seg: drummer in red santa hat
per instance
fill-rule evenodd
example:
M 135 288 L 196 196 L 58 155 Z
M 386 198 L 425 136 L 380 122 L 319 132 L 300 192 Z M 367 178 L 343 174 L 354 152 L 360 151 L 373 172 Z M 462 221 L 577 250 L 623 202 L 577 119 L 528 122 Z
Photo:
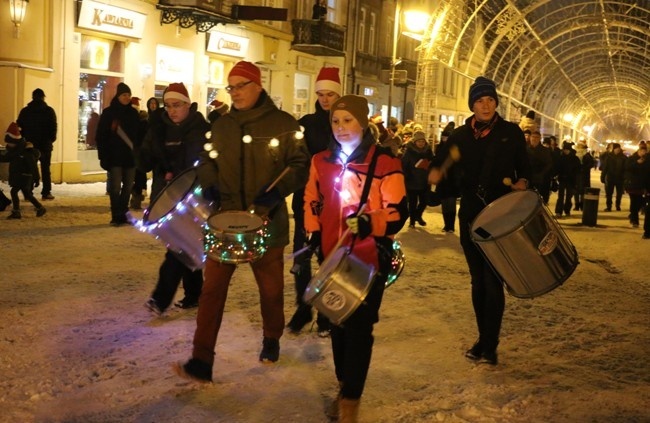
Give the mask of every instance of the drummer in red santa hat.
M 342 88 L 339 75 L 339 69 L 335 67 L 321 67 L 315 83 L 315 90 L 317 97 L 314 113 L 306 115 L 299 119 L 299 123 L 304 129 L 305 141 L 311 156 L 325 150 L 333 137 L 329 117 L 331 106 L 342 96 Z M 311 254 L 302 254 L 295 257 L 293 266 L 291 270 L 295 278 L 296 301 L 297 309 L 287 325 L 291 333 L 299 333 L 306 324 L 312 321 L 313 317 L 312 307 L 303 300 L 303 294 L 311 278 Z M 304 228 L 304 222 L 303 199 L 304 191 L 302 188 L 294 193 L 292 201 L 292 209 L 296 228 Z M 317 319 L 317 328 L 319 336 L 324 337 L 329 336 L 330 326 L 329 320 L 318 312 Z M 293 241 L 294 252 L 302 249 L 306 242 L 304 230 L 295 230 Z
M 223 115 L 229 111 L 229 107 L 227 104 L 216 99 L 214 99 L 210 104 L 212 109 L 208 115 L 208 121 L 213 125 L 219 117 Z

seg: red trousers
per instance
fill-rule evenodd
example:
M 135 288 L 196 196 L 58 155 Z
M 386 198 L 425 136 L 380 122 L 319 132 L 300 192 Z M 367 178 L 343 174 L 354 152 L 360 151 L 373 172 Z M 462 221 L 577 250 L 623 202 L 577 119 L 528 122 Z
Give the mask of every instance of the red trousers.
M 212 365 L 214 361 L 214 351 L 223 316 L 230 280 L 237 266 L 208 259 L 204 271 L 204 279 L 197 316 L 197 326 L 194 336 L 192 357 L 206 363 Z M 278 339 L 282 336 L 285 323 L 284 318 L 283 290 L 284 284 L 284 247 L 273 247 L 268 249 L 260 259 L 250 264 L 258 286 L 263 326 L 263 336 Z

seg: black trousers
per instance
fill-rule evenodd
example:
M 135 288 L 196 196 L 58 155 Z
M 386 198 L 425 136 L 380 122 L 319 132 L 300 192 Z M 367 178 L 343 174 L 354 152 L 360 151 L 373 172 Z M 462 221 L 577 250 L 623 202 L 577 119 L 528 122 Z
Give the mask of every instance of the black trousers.
M 427 206 L 427 198 L 431 188 L 426 188 L 419 190 L 407 190 L 408 206 L 410 221 L 412 223 L 422 218 L 422 215 Z
M 13 210 L 20 211 L 20 201 L 18 193 L 21 192 L 26 200 L 33 204 L 36 209 L 40 209 L 42 205 L 35 197 L 32 190 L 33 184 L 33 179 L 30 175 L 30 177 L 25 177 L 22 186 L 12 186 L 10 192 L 11 197 L 13 204 Z
M 341 326 L 332 325 L 331 334 L 331 341 L 336 377 L 341 385 L 341 396 L 348 399 L 358 399 L 362 396 L 370 365 L 374 341 L 373 330 L 374 325 L 379 319 L 379 311 L 385 286 L 387 272 L 391 265 L 380 265 L 381 269 L 376 278 L 363 304 L 359 306 Z
M 51 193 L 52 186 L 51 177 L 51 165 L 52 149 L 39 149 L 40 153 L 40 157 L 39 159 L 41 171 L 41 178 L 42 188 L 41 195 L 45 196 Z
M 471 295 L 479 336 L 478 342 L 482 345 L 482 349 L 487 352 L 496 351 L 499 341 L 500 332 L 505 306 L 505 295 L 502 281 L 492 268 L 470 237 L 471 223 L 483 206 L 475 199 L 469 200 L 462 198 L 459 213 L 460 239 L 471 277 Z
M 295 283 L 296 305 L 307 305 L 302 298 L 307 287 L 312 277 L 311 260 L 311 255 L 307 253 L 294 258 L 294 263 L 291 272 L 294 276 Z M 304 211 L 301 206 L 293 204 L 294 222 L 293 251 L 295 252 L 301 249 L 305 246 L 307 241 L 304 226 Z M 301 200 L 300 205 L 303 204 Z
M 185 293 L 185 297 L 198 299 L 201 293 L 203 281 L 202 270 L 193 271 L 183 264 L 169 249 L 166 253 L 165 258 L 159 270 L 159 278 L 156 286 L 152 294 L 152 298 L 156 300 L 156 302 L 162 311 L 169 307 L 182 280 Z
M 615 205 L 617 209 L 621 207 L 621 203 L 624 191 L 624 185 L 623 181 L 609 181 L 605 184 L 606 204 L 606 208 L 611 209 L 613 204 L 613 200 L 614 190 L 616 190 Z

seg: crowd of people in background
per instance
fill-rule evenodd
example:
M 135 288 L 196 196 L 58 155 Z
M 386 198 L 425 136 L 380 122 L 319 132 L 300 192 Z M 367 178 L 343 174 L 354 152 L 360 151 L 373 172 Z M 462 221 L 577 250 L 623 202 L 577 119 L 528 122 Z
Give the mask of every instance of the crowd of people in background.
M 358 408 L 370 364 L 373 325 L 379 320 L 378 313 L 391 257 L 393 237 L 407 220 L 409 229 L 427 225 L 423 215 L 427 207 L 441 205 L 444 233 L 454 233 L 459 218 L 460 238 L 472 278 L 472 299 L 477 318 L 479 338 L 465 354 L 469 360 L 496 365 L 501 319 L 504 311 L 503 288 L 468 235 L 471 220 L 488 204 L 512 190 L 536 189 L 545 205 L 553 209 L 557 220 L 585 210 L 593 170 L 599 170 L 605 193 L 605 212 L 622 211 L 622 196 L 629 195 L 629 224 L 637 229 L 644 214 L 643 239 L 650 239 L 650 165 L 646 141 L 640 141 L 633 152 L 626 154 L 620 143 L 612 142 L 596 158 L 584 139 L 559 141 L 554 134 L 543 138 L 534 111 L 528 111 L 518 124 L 503 119 L 496 111 L 499 101 L 494 82 L 480 76 L 470 88 L 469 107 L 474 114 L 457 127 L 453 120 L 429 135 L 422 125 L 409 119 L 403 124 L 391 116 L 386 124 L 381 115 L 368 116 L 368 103 L 362 96 L 343 95 L 338 68 L 322 67 L 316 82 L 316 111 L 297 120 L 277 107 L 262 86 L 260 71 L 253 63 L 240 61 L 229 74 L 227 90 L 233 105 L 214 99 L 207 117 L 200 113 L 183 83 L 171 83 L 163 93 L 163 108 L 155 97 L 148 98 L 144 111 L 128 85 L 119 83 L 109 106 L 87 126 L 102 168 L 106 171 L 112 226 L 131 225 L 129 209 L 140 210 L 147 193 L 147 174 L 153 174 L 150 197 L 152 201 L 179 175 L 194 167 L 204 196 L 223 211 L 254 211 L 270 221 L 266 254 L 251 265 L 259 289 L 263 326 L 260 362 L 273 363 L 279 359 L 281 338 L 285 324 L 283 310 L 283 250 L 289 243 L 289 215 L 284 198 L 293 194 L 292 210 L 295 228 L 293 240 L 296 310 L 286 327 L 296 335 L 314 318 L 312 307 L 303 298 L 312 276 L 311 257 L 316 254 L 319 264 L 340 245 L 341 232 L 351 236 L 344 240 L 363 261 L 380 269 L 378 279 L 359 312 L 354 313 L 345 326 L 334 325 L 320 312 L 316 314 L 318 335 L 331 338 L 339 395 L 327 414 L 342 421 L 357 421 Z M 186 294 L 176 307 L 199 309 L 191 359 L 174 367 L 178 375 L 203 382 L 211 382 L 215 348 L 230 280 L 237 266 L 208 257 L 205 270 L 190 268 L 168 249 L 160 269 L 158 282 L 145 306 L 159 316 L 170 306 L 181 280 Z M 52 144 L 56 139 L 56 114 L 45 103 L 43 90 L 35 89 L 33 99 L 6 131 L 7 152 L 1 159 L 10 163 L 11 200 L 0 191 L 0 211 L 14 204 L 9 219 L 21 219 L 19 192 L 34 205 L 38 218 L 47 212 L 31 191 L 42 183 L 42 200 L 54 200 L 49 172 Z M 339 191 L 344 184 L 351 196 L 343 198 Z M 216 153 L 203 151 L 207 140 Z M 514 176 L 509 186 L 501 176 Z M 357 178 L 342 182 L 348 172 Z M 277 145 L 266 145 L 267 138 L 277 141 Z

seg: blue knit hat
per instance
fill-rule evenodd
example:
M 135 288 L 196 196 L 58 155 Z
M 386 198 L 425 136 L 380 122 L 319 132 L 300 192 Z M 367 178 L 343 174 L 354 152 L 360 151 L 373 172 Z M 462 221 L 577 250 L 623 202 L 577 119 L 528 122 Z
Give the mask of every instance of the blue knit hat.
M 496 86 L 495 82 L 485 77 L 479 76 L 470 87 L 469 92 L 469 109 L 472 110 L 475 102 L 482 97 L 489 96 L 495 99 L 497 106 L 499 102 L 498 96 L 496 90 Z

